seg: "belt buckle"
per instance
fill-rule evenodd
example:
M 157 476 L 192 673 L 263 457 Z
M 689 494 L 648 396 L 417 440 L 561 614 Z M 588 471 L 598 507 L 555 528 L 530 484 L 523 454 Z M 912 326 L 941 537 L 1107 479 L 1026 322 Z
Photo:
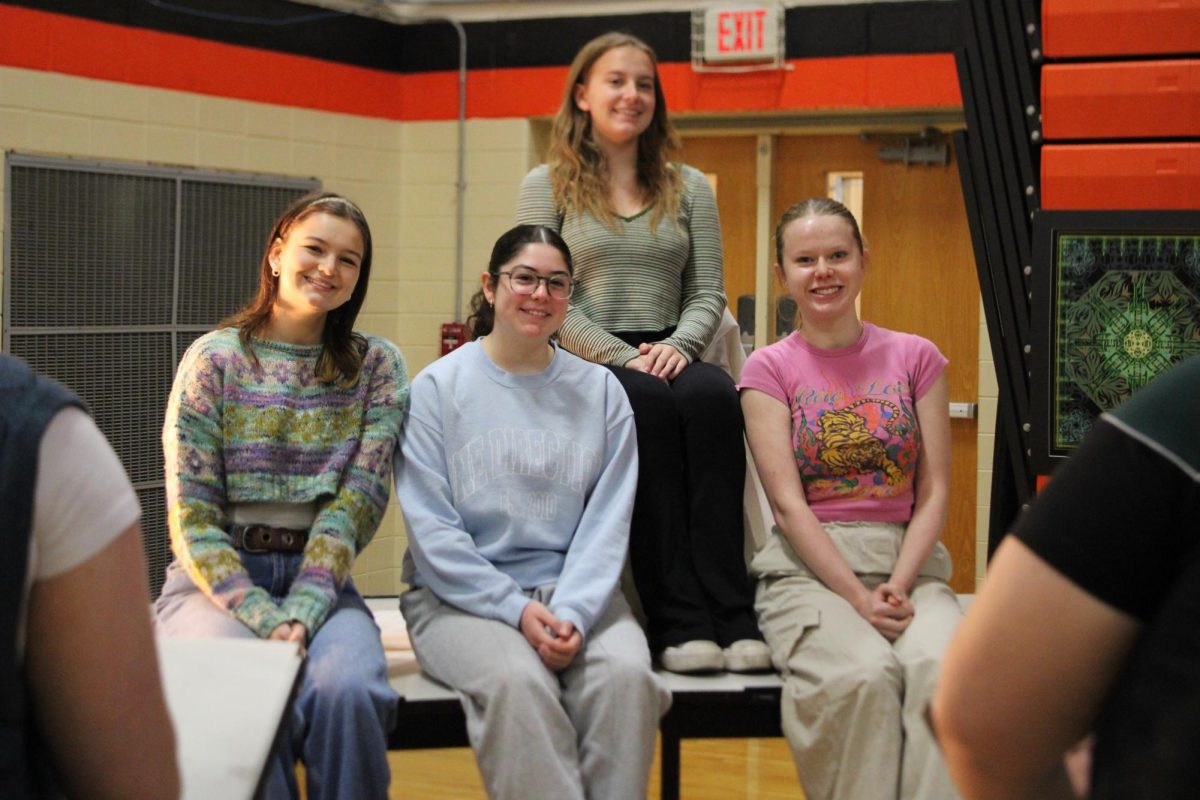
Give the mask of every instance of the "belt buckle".
M 249 542 L 249 537 L 252 532 L 256 530 L 262 529 L 266 526 L 256 525 L 250 525 L 241 528 L 239 536 L 242 551 L 252 554 L 262 554 L 269 553 L 271 549 L 264 547 L 260 548 L 251 546 Z M 265 541 L 269 541 L 268 537 Z

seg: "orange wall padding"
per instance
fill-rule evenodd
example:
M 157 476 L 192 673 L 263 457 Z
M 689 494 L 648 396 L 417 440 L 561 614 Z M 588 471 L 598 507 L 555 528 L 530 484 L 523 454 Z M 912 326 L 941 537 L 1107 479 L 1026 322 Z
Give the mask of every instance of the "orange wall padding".
M 0 4 L 0 65 L 283 105 L 398 120 L 450 119 L 457 116 L 457 72 L 394 73 L 21 8 Z M 788 71 L 733 74 L 695 73 L 689 64 L 662 64 L 661 77 L 673 112 L 754 112 L 959 107 L 962 103 L 952 54 L 863 56 L 793 60 Z M 567 67 L 473 70 L 468 77 L 468 117 L 527 117 L 553 114 L 558 105 Z
M 1189 54 L 1200 52 L 1200 0 L 1042 0 L 1042 48 L 1045 55 L 1052 58 L 1162 54 Z
M 1042 70 L 1042 112 L 1043 134 L 1047 140 L 1069 139 L 1171 138 L 1200 137 L 1200 60 L 1183 60 L 1106 62 L 1075 64 L 1048 64 Z
M 1042 149 L 1041 160 L 1042 182 L 1042 207 L 1046 209 L 1200 209 L 1200 143 L 1048 145 Z

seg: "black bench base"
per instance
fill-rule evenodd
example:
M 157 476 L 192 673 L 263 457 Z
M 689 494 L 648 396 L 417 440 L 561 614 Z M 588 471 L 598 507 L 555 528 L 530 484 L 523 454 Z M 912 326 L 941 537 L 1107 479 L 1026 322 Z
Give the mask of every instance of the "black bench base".
M 660 724 L 661 743 L 660 792 L 661 800 L 679 800 L 681 740 L 692 738 L 773 738 L 781 736 L 780 685 L 752 686 L 728 690 L 691 690 L 672 687 L 673 705 Z M 397 724 L 389 739 L 389 748 L 397 750 L 461 747 L 469 747 L 465 724 L 465 719 L 459 700 L 451 698 L 408 700 L 402 697 L 398 705 Z

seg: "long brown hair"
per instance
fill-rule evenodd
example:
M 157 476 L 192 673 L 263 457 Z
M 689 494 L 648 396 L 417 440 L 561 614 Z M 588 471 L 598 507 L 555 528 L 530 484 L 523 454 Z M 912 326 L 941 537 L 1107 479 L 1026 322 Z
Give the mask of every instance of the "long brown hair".
M 260 265 L 260 281 L 256 296 L 244 307 L 221 323 L 220 327 L 238 327 L 240 341 L 257 366 L 258 360 L 253 345 L 253 338 L 261 333 L 270 321 L 278 292 L 279 278 L 273 274 L 270 259 L 271 250 L 277 241 L 284 241 L 296 224 L 316 213 L 324 213 L 351 221 L 360 233 L 363 243 L 358 279 L 350 298 L 343 304 L 326 315 L 321 335 L 321 348 L 314 373 L 319 381 L 350 387 L 357 383 L 367 345 L 366 338 L 352 330 L 366 295 L 372 260 L 372 241 L 369 226 L 361 210 L 350 200 L 331 192 L 307 194 L 293 202 L 275 222 L 267 239 Z
M 590 115 L 578 107 L 575 97 L 576 87 L 587 82 L 591 68 L 600 57 L 613 48 L 629 46 L 639 49 L 649 57 L 654 71 L 655 108 L 649 126 L 638 138 L 637 171 L 639 183 L 653 209 L 650 225 L 653 231 L 660 218 L 674 219 L 678 211 L 683 185 L 679 170 L 670 166 L 670 157 L 679 149 L 680 141 L 670 121 L 658 71 L 658 62 L 653 49 L 642 40 L 630 34 L 611 31 L 590 41 L 581 48 L 570 67 L 561 103 L 553 124 L 548 158 L 555 205 L 564 212 L 588 212 L 611 227 L 615 220 L 608 198 L 607 169 L 604 156 L 593 138 Z

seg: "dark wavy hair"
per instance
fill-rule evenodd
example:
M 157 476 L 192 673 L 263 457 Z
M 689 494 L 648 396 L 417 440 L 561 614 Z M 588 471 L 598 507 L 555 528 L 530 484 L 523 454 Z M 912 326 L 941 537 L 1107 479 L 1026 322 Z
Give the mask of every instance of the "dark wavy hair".
M 235 327 L 239 329 L 239 339 L 257 367 L 258 362 L 253 345 L 253 338 L 261 333 L 270 320 L 278 294 L 279 278 L 272 273 L 270 255 L 275 243 L 283 241 L 298 223 L 315 213 L 324 213 L 350 221 L 357 227 L 363 241 L 363 250 L 357 282 L 349 299 L 342 305 L 327 314 L 321 336 L 322 347 L 317 360 L 315 373 L 318 380 L 347 387 L 357 383 L 367 345 L 366 337 L 354 332 L 353 327 L 366 295 L 372 263 L 372 239 L 368 223 L 362 211 L 350 200 L 332 192 L 319 192 L 306 195 L 295 200 L 275 222 L 268 237 L 260 263 L 259 287 L 255 296 L 248 304 L 221 323 L 221 327 Z
M 558 250 L 563 257 L 569 273 L 573 275 L 574 267 L 569 248 L 558 232 L 548 226 L 523 224 L 511 228 L 499 237 L 493 248 L 487 270 L 493 287 L 497 286 L 499 268 L 510 261 L 526 246 L 533 243 L 547 244 Z M 471 300 L 466 324 L 472 339 L 477 339 L 491 332 L 494 325 L 494 309 L 488 301 L 481 286 Z

